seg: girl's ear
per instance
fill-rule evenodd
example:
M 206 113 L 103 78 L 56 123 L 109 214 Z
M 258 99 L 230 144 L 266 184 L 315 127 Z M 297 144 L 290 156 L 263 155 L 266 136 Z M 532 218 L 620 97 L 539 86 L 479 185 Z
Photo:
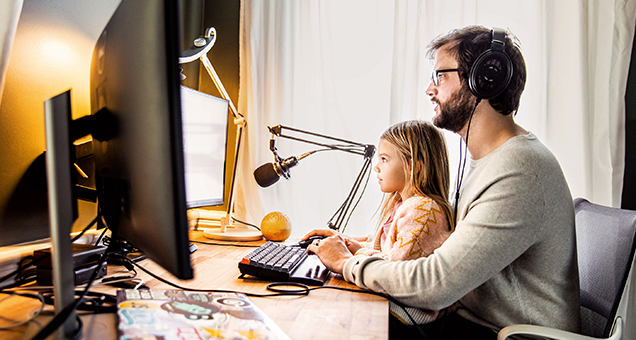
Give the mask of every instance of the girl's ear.
M 416 161 L 415 164 L 415 169 L 414 174 L 419 174 L 419 173 L 422 169 L 422 162 L 420 161 Z

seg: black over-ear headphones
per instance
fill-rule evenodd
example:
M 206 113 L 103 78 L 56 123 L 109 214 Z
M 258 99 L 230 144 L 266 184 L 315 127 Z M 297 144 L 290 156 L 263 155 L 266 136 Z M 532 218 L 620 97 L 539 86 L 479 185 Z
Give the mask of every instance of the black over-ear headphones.
M 500 28 L 493 28 L 492 33 L 491 48 L 480 55 L 472 65 L 469 75 L 469 87 L 471 92 L 476 96 L 482 99 L 489 99 L 495 97 L 503 92 L 510 82 L 512 77 L 513 71 L 512 63 L 505 51 L 505 44 L 506 32 Z

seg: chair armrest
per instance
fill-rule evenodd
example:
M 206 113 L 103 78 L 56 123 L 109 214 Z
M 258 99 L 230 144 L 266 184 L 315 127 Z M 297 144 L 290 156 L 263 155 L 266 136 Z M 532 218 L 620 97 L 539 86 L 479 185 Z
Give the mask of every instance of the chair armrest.
M 542 326 L 530 325 L 512 325 L 502 329 L 498 334 L 498 340 L 504 340 L 508 337 L 515 334 L 526 335 L 533 335 L 547 337 L 552 339 L 565 340 L 599 340 L 599 338 L 590 337 L 574 333 Z M 614 322 L 613 330 L 610 337 L 606 340 L 617 340 L 621 339 L 622 331 L 622 320 L 619 316 Z

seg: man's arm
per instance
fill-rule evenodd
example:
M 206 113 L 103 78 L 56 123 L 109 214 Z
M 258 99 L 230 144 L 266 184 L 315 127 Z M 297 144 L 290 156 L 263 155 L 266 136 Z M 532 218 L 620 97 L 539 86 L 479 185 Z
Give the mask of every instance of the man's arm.
M 431 256 L 412 261 L 391 262 L 376 258 L 354 257 L 346 260 L 343 270 L 345 279 L 361 287 L 388 294 L 412 306 L 435 310 L 445 308 L 498 273 L 521 255 L 535 242 L 539 221 L 542 217 L 544 203 L 542 193 L 537 189 L 536 180 L 530 175 L 517 174 L 502 178 L 497 178 L 495 182 L 483 185 L 489 189 L 473 198 L 465 218 L 458 223 L 456 230 Z

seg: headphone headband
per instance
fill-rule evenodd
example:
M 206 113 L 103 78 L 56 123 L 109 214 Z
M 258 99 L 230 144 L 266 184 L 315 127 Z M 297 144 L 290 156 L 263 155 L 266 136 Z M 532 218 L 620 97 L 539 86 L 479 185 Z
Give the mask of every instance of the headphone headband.
M 503 29 L 494 27 L 492 30 L 491 51 L 505 51 L 505 43 L 506 33 Z

